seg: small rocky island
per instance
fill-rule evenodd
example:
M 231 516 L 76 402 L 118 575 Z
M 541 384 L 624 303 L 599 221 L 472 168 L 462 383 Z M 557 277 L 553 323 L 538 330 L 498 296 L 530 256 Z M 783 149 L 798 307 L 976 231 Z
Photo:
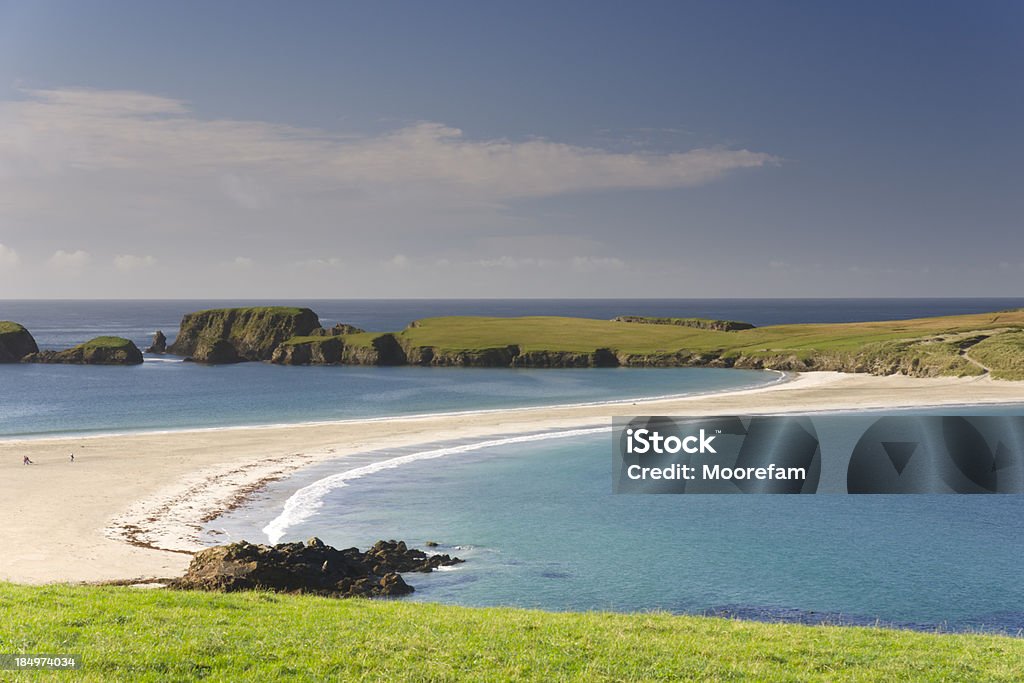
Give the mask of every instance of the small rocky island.
M 405 582 L 400 573 L 411 572 L 428 573 L 440 567 L 461 564 L 463 560 L 444 554 L 429 555 L 420 550 L 409 548 L 404 541 L 379 541 L 364 553 L 357 548 L 335 549 L 314 537 L 306 542 L 284 543 L 272 546 L 252 544 L 244 541 L 210 548 L 196 553 L 185 575 L 169 583 L 168 587 L 176 589 L 218 591 L 266 590 L 290 593 L 305 593 L 334 597 L 396 597 L 412 593 L 415 589 Z
M 137 365 L 143 362 L 143 354 L 132 341 L 121 337 L 109 336 L 97 337 L 72 348 L 60 351 L 49 350 L 40 351 L 35 340 L 29 331 L 20 324 L 8 321 L 0 321 L 0 363 L 46 363 L 108 365 Z
M 0 321 L 0 363 L 13 363 L 20 362 L 22 358 L 38 352 L 38 347 L 35 340 L 26 328 L 17 323 L 8 321 Z

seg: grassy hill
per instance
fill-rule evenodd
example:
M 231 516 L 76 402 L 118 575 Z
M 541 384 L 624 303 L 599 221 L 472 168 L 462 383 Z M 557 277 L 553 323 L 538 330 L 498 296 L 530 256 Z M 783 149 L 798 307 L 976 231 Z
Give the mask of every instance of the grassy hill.
M 524 317 L 520 318 L 458 317 L 434 318 L 418 321 L 394 336 L 412 362 L 439 364 L 475 364 L 476 359 L 511 357 L 510 365 L 545 365 L 555 355 L 575 354 L 582 365 L 683 366 L 707 366 L 764 368 L 788 370 L 839 370 L 880 374 L 941 375 L 966 376 L 984 374 L 988 366 L 996 377 L 1019 377 L 1023 354 L 1020 331 L 1024 329 L 1024 309 L 995 313 L 862 323 L 782 325 L 727 331 L 672 324 L 650 324 L 561 317 Z M 983 363 L 965 354 L 976 344 L 987 360 Z
M 945 680 L 968 681 L 1013 681 L 1024 671 L 1024 639 L 978 635 L 941 635 L 870 628 L 781 625 L 660 614 L 554 613 L 508 609 L 474 609 L 396 601 L 341 600 L 260 593 L 215 594 L 86 587 L 30 587 L 0 584 L 0 653 L 80 654 L 85 668 L 75 673 L 7 674 L 7 679 L 98 681 L 302 681 L 349 680 L 441 681 L 452 680 L 509 681 L 735 680 L 806 681 Z

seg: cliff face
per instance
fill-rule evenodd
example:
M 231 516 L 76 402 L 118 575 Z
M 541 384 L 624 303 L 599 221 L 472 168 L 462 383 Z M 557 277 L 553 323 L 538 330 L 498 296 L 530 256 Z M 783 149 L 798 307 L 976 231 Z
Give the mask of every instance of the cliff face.
M 22 358 L 22 362 L 41 363 L 79 364 L 100 365 L 134 365 L 143 363 L 142 353 L 132 341 L 118 337 L 98 337 L 73 348 L 62 351 L 44 351 L 30 354 Z
M 0 363 L 14 363 L 31 354 L 38 352 L 38 347 L 33 337 L 26 328 L 17 323 L 6 321 L 0 321 Z
M 187 314 L 183 318 L 178 336 L 173 344 L 167 348 L 167 352 L 176 355 L 190 357 L 193 361 L 209 363 L 231 363 L 245 361 L 271 360 L 275 350 L 282 342 L 296 336 L 307 336 L 320 328 L 318 316 L 309 308 L 269 307 L 251 308 L 216 309 Z
M 341 363 L 343 348 L 343 342 L 339 336 L 330 336 L 301 341 L 289 341 L 278 346 L 274 351 L 271 358 L 271 363 L 286 365 L 332 365 Z
M 592 352 L 560 351 L 537 350 L 524 352 L 516 345 L 502 347 L 452 352 L 425 346 L 408 347 L 404 350 L 408 364 L 428 366 L 557 368 L 615 367 L 620 364 L 615 354 L 609 349 L 598 349 Z
M 392 334 L 380 334 L 368 340 L 361 339 L 356 344 L 341 335 L 327 336 L 319 336 L 314 333 L 313 337 L 290 339 L 278 346 L 272 353 L 271 362 L 286 365 L 330 365 L 339 364 L 362 365 L 402 365 L 407 363 L 405 353 Z

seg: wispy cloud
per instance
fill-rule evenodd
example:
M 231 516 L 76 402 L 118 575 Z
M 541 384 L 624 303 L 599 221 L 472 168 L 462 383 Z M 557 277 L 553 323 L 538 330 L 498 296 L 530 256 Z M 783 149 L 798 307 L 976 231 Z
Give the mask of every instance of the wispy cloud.
M 123 271 L 132 271 L 150 267 L 156 264 L 157 260 L 154 256 L 150 255 L 141 256 L 128 254 L 114 256 L 113 263 L 116 268 Z
M 20 256 L 15 250 L 0 243 L 0 268 L 12 268 L 17 267 L 20 263 Z
M 91 255 L 87 252 L 83 250 L 65 251 L 67 250 L 58 250 L 48 259 L 48 264 L 52 267 L 61 270 L 74 270 L 79 269 L 87 265 L 91 262 Z
M 692 186 L 712 181 L 735 170 L 761 167 L 778 161 L 769 154 L 741 149 L 708 148 L 664 154 L 614 152 L 544 140 L 469 139 L 459 128 L 428 121 L 374 136 L 356 137 L 258 121 L 199 118 L 184 101 L 137 92 L 69 89 L 25 91 L 25 99 L 0 102 L 0 173 L 5 177 L 110 170 L 159 175 L 215 174 L 220 192 L 243 208 L 261 208 L 268 200 L 267 186 L 260 181 L 269 173 L 276 177 L 275 187 L 287 186 L 289 179 L 313 184 L 316 189 L 372 189 L 380 186 L 409 192 L 426 185 L 436 191 L 473 192 L 480 198 L 506 199 L 623 188 L 667 188 Z

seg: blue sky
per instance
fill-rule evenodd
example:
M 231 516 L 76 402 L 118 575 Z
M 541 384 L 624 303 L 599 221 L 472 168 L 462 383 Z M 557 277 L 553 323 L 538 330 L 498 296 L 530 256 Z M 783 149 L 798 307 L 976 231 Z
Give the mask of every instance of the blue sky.
M 762 3 L 258 3 L 0 2 L 0 297 L 101 296 L 337 296 L 1016 296 L 1024 283 L 1023 174 L 1024 142 L 1024 5 L 1017 3 Z

